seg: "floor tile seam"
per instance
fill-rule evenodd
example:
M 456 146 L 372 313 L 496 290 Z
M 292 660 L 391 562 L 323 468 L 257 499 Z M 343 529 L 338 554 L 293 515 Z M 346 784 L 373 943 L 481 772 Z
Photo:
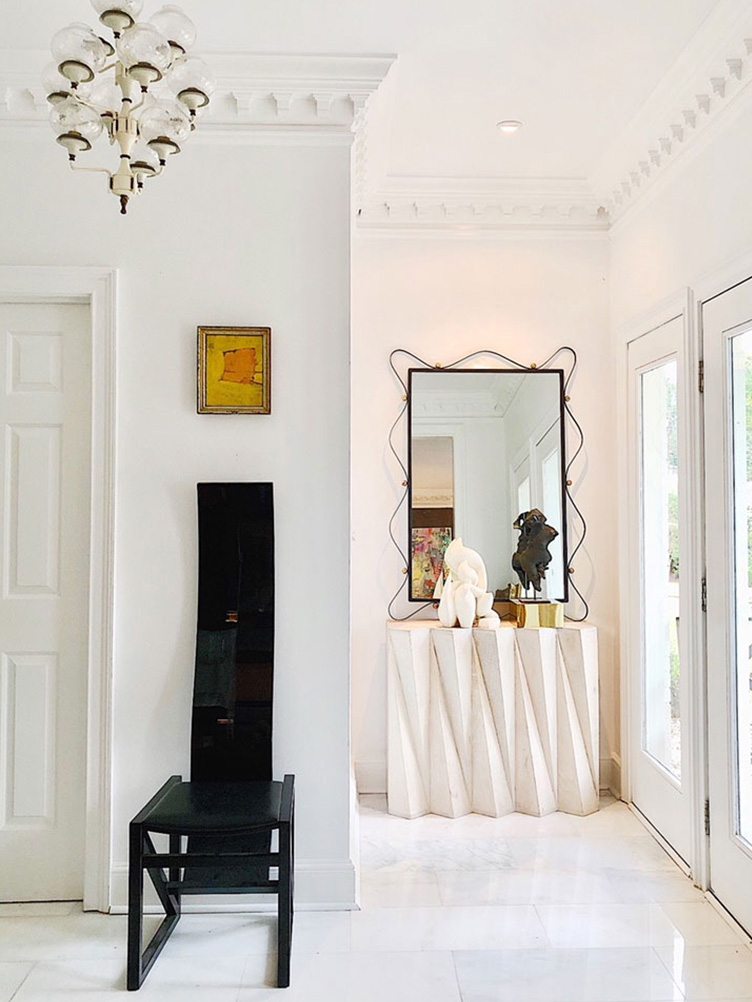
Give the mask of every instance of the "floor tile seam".
M 549 936 L 549 933 L 547 928 L 540 913 L 538 905 L 533 905 L 537 920 L 542 931 L 546 946 L 543 948 L 555 949 L 554 945 Z
M 455 983 L 457 987 L 457 995 L 460 1002 L 464 1002 L 464 996 L 461 985 L 459 976 L 459 972 L 457 968 L 456 955 L 456 951 L 452 950 L 450 953 L 451 961 L 455 979 Z
M 37 965 L 37 962 L 31 962 L 28 970 L 22 980 L 12 993 L 8 1001 L 11 1002 L 15 999 Z
M 682 999 L 686 999 L 686 993 L 674 976 L 673 971 L 660 955 L 658 946 L 650 946 L 650 950 L 658 960 L 661 966 L 667 973 L 672 983 L 680 994 Z

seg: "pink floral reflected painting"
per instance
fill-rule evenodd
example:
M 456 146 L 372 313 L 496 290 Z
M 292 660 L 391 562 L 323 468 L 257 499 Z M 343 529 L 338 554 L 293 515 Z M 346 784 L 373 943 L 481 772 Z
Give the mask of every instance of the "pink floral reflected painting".
M 415 599 L 432 600 L 435 587 L 441 573 L 445 552 L 452 539 L 452 529 L 448 527 L 412 528 L 412 594 Z

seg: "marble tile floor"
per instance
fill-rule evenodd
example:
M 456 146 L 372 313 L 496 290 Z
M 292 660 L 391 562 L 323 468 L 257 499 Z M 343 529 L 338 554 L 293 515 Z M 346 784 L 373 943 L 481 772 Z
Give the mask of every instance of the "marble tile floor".
M 283 999 L 292 1002 L 679 1002 L 697 1000 L 752 1002 L 752 951 L 681 873 L 624 805 L 606 797 L 598 814 L 585 819 L 559 814 L 540 819 L 514 815 L 499 820 L 473 816 L 453 821 L 432 816 L 408 822 L 386 815 L 383 797 L 361 799 L 362 911 L 297 913 L 291 989 L 281 992 L 274 988 L 274 920 L 266 915 L 185 915 L 140 992 L 143 999 L 182 1002 L 258 1002 Z M 0 906 L 0 1002 L 96 1002 L 124 993 L 125 917 L 83 914 L 75 904 Z

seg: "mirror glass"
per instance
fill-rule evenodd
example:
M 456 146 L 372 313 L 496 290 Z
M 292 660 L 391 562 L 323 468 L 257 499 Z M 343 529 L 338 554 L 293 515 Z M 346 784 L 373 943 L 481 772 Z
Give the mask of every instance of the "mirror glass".
M 443 565 L 443 553 L 455 536 L 480 553 L 487 566 L 490 591 L 497 592 L 521 581 L 511 565 L 521 533 L 513 526 L 522 514 L 538 509 L 558 534 L 548 546 L 552 558 L 538 593 L 530 586 L 520 597 L 559 602 L 568 600 L 565 567 L 566 544 L 564 492 L 563 373 L 559 370 L 435 370 L 412 369 L 409 373 L 409 438 L 410 600 L 430 601 Z

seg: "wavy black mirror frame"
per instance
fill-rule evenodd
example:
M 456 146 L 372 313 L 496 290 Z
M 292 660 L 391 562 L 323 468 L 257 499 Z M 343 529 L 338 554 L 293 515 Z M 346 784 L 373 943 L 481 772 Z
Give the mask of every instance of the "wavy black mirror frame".
M 565 579 L 565 602 L 571 601 L 573 592 L 582 605 L 582 615 L 567 615 L 567 619 L 574 622 L 583 622 L 589 614 L 588 602 L 573 580 L 575 558 L 583 544 L 587 533 L 587 523 L 572 495 L 571 469 L 584 447 L 584 434 L 570 407 L 569 388 L 578 363 L 575 350 L 569 346 L 562 346 L 539 365 L 535 363 L 526 365 L 490 349 L 478 350 L 446 365 L 440 363 L 432 364 L 406 349 L 396 349 L 389 355 L 389 364 L 402 390 L 402 406 L 388 434 L 388 445 L 403 475 L 401 497 L 388 523 L 389 535 L 403 562 L 403 580 L 389 602 L 388 613 L 391 619 L 406 621 L 435 603 L 412 597 L 411 578 L 411 514 L 408 506 L 408 538 L 407 555 L 395 536 L 394 525 L 402 507 L 411 495 L 410 448 L 412 401 L 412 373 L 449 371 L 484 372 L 560 373 L 560 402 L 563 470 L 562 483 L 565 516 L 563 520 Z M 408 455 L 405 462 L 394 444 L 394 434 L 401 421 L 407 416 Z M 417 609 L 402 617 L 394 612 L 394 604 L 405 589 L 408 601 L 421 603 Z M 489 357 L 504 362 L 503 368 L 481 369 L 467 364 L 481 357 Z M 566 430 L 565 425 L 567 418 L 576 436 L 576 445 L 570 456 L 566 452 Z M 561 355 L 569 357 L 569 368 L 556 368 L 551 364 Z M 574 535 L 573 522 L 579 526 L 579 538 L 570 550 L 568 544 Z M 398 357 L 408 365 L 406 376 L 402 374 L 396 363 Z M 419 363 L 420 369 L 410 365 L 411 361 Z

